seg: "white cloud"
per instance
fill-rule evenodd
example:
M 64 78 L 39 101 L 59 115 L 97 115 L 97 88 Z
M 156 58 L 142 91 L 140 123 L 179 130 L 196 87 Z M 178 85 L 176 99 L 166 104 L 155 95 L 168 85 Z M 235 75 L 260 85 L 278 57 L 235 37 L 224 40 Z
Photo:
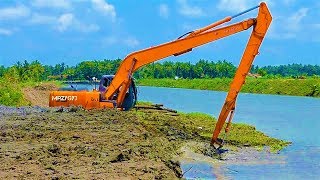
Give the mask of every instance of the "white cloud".
M 58 8 L 67 9 L 71 8 L 71 1 L 67 0 L 33 0 L 31 4 L 32 4 L 32 6 L 40 8 Z
M 0 20 L 2 20 L 17 19 L 29 16 L 30 12 L 29 8 L 23 5 L 18 5 L 14 7 L 9 7 L 0 9 Z
M 76 19 L 74 15 L 70 13 L 68 13 L 61 15 L 57 20 L 57 24 L 56 29 L 60 32 L 64 32 L 70 29 L 73 29 L 78 31 L 87 33 L 90 32 L 95 32 L 100 30 L 100 28 L 98 25 L 94 24 L 85 24 Z
M 1 28 L 0 29 L 0 35 L 2 35 L 9 36 L 13 34 L 13 31 L 9 29 Z
M 307 8 L 302 8 L 300 9 L 295 13 L 288 17 L 288 24 L 287 28 L 291 30 L 297 31 L 298 30 L 301 28 L 301 22 L 304 17 L 306 17 L 307 14 L 309 9 Z
M 62 32 L 67 30 L 72 24 L 74 20 L 74 15 L 70 13 L 68 13 L 61 15 L 58 19 L 58 25 L 57 27 L 58 31 Z
M 197 17 L 204 16 L 204 12 L 203 11 L 200 7 L 196 6 L 192 6 L 188 4 L 187 0 L 179 0 L 177 1 L 179 5 L 179 13 L 185 16 L 192 17 Z
M 76 23 L 76 29 L 77 29 L 82 32 L 88 33 L 91 32 L 95 32 L 100 30 L 100 27 L 98 25 L 94 24 L 86 24 L 80 23 L 79 21 L 77 22 Z
M 307 16 L 309 9 L 307 8 L 300 8 L 299 10 L 294 13 L 290 15 L 284 16 L 279 16 L 273 20 L 270 30 L 270 36 L 271 38 L 280 39 L 287 39 L 296 38 L 299 32 L 300 34 L 303 24 L 303 19 Z
M 103 0 L 92 0 L 92 4 L 94 9 L 98 12 L 106 16 L 109 16 L 113 22 L 114 20 L 115 22 L 116 16 L 116 12 L 115 7 L 111 4 L 110 4 Z
M 160 17 L 167 18 L 169 17 L 169 9 L 167 5 L 165 4 L 161 4 L 159 7 L 159 13 Z

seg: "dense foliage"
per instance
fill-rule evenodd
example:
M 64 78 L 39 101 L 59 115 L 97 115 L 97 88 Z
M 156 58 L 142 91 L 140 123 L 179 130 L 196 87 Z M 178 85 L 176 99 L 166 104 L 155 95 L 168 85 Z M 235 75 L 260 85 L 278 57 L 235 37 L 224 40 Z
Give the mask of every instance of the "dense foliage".
M 21 87 L 15 83 L 11 83 L 7 81 L 3 78 L 0 78 L 0 105 L 15 106 L 28 105 L 28 102 L 26 102 L 23 96 L 23 94 L 21 90 Z
M 84 61 L 74 66 L 69 66 L 64 63 L 53 65 L 43 65 L 38 61 L 27 62 L 29 61 L 17 62 L 14 66 L 8 67 L 0 66 L 0 75 L 11 81 L 30 81 L 57 80 L 83 80 L 88 79 L 91 77 L 96 77 L 98 78 L 106 74 L 114 74 L 121 63 L 121 59 L 114 60 L 102 60 Z M 232 78 L 234 75 L 237 67 L 231 63 L 224 60 L 215 62 L 204 60 L 199 60 L 197 63 L 193 64 L 189 62 L 177 62 L 167 61 L 160 63 L 152 63 L 142 68 L 135 73 L 134 76 L 139 79 L 144 78 L 182 78 L 186 79 L 203 78 Z M 315 65 L 288 64 L 290 65 L 271 66 L 259 67 L 253 65 L 250 72 L 271 78 L 276 77 L 290 77 L 299 78 L 309 76 L 320 76 L 320 65 Z
M 320 75 L 320 66 L 318 65 L 311 65 L 293 64 L 288 64 L 290 65 L 271 66 L 267 66 L 260 68 L 257 66 L 256 66 L 253 68 L 253 72 L 258 73 L 259 73 L 259 69 L 261 72 L 261 70 L 266 72 L 266 74 L 272 75 L 276 75 L 284 77 L 291 76 L 307 76 Z

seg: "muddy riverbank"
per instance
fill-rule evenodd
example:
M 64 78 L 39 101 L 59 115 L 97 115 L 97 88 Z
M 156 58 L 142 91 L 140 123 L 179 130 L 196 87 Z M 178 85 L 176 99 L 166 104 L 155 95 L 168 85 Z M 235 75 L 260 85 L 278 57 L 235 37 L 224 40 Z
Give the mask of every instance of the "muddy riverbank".
M 42 93 L 42 98 L 28 100 L 35 106 L 17 107 L 0 106 L 0 157 L 1 161 L 0 174 L 0 179 L 14 179 L 18 178 L 29 179 L 58 179 L 63 178 L 98 179 L 102 178 L 113 179 L 131 178 L 129 179 L 170 179 L 181 178 L 185 172 L 181 168 L 181 163 L 192 161 L 209 161 L 216 164 L 227 163 L 242 163 L 246 162 L 257 163 L 270 163 L 260 158 L 261 153 L 265 153 L 265 157 L 274 156 L 268 151 L 260 152 L 254 149 L 268 146 L 277 148 L 287 146 L 287 142 L 268 137 L 251 126 L 234 124 L 232 132 L 226 140 L 227 145 L 225 153 L 217 156 L 212 154 L 212 149 L 208 145 L 215 122 L 215 119 L 210 116 L 201 114 L 187 114 L 147 109 L 132 110 L 128 112 L 123 112 L 110 109 L 104 110 L 95 110 L 87 111 L 77 107 L 65 108 L 49 108 L 44 106 L 47 100 L 46 95 L 53 87 L 46 85 L 42 85 L 28 90 L 24 90 L 26 99 Z M 244 146 L 248 146 L 245 151 L 238 151 Z
M 0 168 L 0 178 L 4 179 L 13 178 L 28 178 L 32 179 L 47 178 L 55 179 L 64 177 L 69 178 L 111 178 L 172 179 L 182 177 L 183 173 L 180 167 L 180 162 L 186 158 L 181 159 L 187 151 L 197 154 L 205 154 L 203 150 L 209 141 L 202 135 L 203 129 L 199 125 L 195 116 L 162 112 L 151 110 L 144 110 L 124 112 L 113 110 L 97 110 L 87 111 L 77 108 L 45 108 L 41 107 L 13 108 L 1 106 L 0 137 L 1 144 L 0 157 L 2 164 Z M 215 163 L 228 162 L 236 162 L 240 163 L 244 160 L 240 158 L 223 158 L 227 157 L 240 157 L 237 149 L 228 147 L 229 151 L 221 157 L 215 157 L 202 156 L 208 159 L 219 160 Z M 252 157 L 252 150 L 246 152 L 241 152 L 242 157 Z M 185 146 L 191 142 L 200 142 L 195 146 Z

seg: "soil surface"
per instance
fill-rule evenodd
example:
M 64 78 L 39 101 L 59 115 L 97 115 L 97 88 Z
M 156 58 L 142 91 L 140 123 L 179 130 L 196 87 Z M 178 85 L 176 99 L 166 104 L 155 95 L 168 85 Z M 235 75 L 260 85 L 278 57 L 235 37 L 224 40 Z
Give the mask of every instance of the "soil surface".
M 58 90 L 58 87 L 55 85 L 51 83 L 42 83 L 34 87 L 26 87 L 22 89 L 25 99 L 26 99 L 34 106 L 48 107 L 49 103 L 49 97 L 50 91 L 54 90 Z
M 45 108 L 41 113 L 36 107 L 35 111 L 21 112 L 17 111 L 12 113 L 3 114 L 0 123 L 0 140 L 1 144 L 0 153 L 1 164 L 0 171 L 0 179 L 13 179 L 17 178 L 36 179 L 50 178 L 54 179 L 65 178 L 96 179 L 120 179 L 124 178 L 145 179 L 174 179 L 181 176 L 181 170 L 178 163 L 171 160 L 178 148 L 181 141 L 170 141 L 165 132 L 159 132 L 150 127 L 146 128 L 144 123 L 138 120 L 136 112 L 120 112 L 115 110 L 93 111 L 86 111 L 75 108 L 63 109 L 48 109 L 44 112 Z M 172 133 L 169 137 L 176 138 L 179 136 Z

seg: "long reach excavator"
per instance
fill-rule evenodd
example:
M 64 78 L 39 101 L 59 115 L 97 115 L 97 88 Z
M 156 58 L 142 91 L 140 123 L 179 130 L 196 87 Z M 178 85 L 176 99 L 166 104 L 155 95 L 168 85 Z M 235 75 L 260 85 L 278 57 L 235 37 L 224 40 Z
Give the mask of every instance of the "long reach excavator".
M 252 32 L 248 41 L 237 70 L 222 108 L 212 136 L 211 145 L 216 148 L 220 148 L 223 144 L 223 140 L 218 137 L 223 127 L 225 126 L 225 134 L 229 131 L 232 119 L 234 114 L 237 96 L 240 91 L 242 86 L 245 82 L 246 77 L 252 65 L 254 59 L 265 36 L 271 22 L 272 18 L 266 3 L 262 2 L 259 5 L 242 12 L 233 16 L 229 16 L 203 28 L 192 31 L 185 34 L 173 41 L 131 53 L 122 61 L 115 75 L 106 75 L 102 76 L 99 86 L 99 90 L 87 91 L 51 91 L 49 99 L 49 107 L 62 106 L 81 106 L 86 109 L 94 109 L 115 108 L 121 110 L 129 110 L 136 104 L 137 98 L 137 89 L 133 77 L 133 73 L 143 66 L 170 56 L 178 56 L 191 51 L 194 48 L 232 35 L 248 29 L 252 27 Z M 226 25 L 227 22 L 254 9 L 258 9 L 258 14 L 256 18 L 252 18 L 239 22 L 230 25 Z

